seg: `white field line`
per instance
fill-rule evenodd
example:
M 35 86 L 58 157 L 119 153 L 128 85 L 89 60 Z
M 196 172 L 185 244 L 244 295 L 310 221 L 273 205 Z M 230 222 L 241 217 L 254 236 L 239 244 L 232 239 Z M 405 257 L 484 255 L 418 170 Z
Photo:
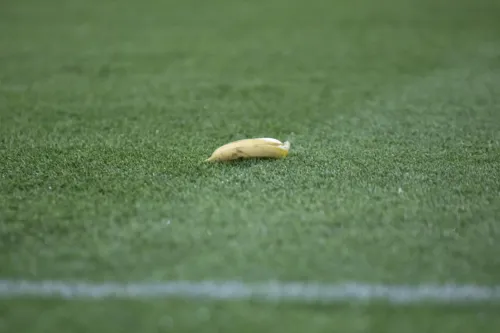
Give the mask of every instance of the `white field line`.
M 415 304 L 426 302 L 455 304 L 477 302 L 500 302 L 500 286 L 460 285 L 456 284 L 438 285 L 386 285 L 355 283 L 333 284 L 304 283 L 300 282 L 288 283 L 279 282 L 257 283 L 248 283 L 233 281 L 203 281 L 199 282 L 181 281 L 174 281 L 159 283 L 117 283 L 113 282 L 99 283 L 70 282 L 58 281 L 44 281 L 36 282 L 9 280 L 0 280 L 0 298 L 5 299 L 24 297 L 69 299 L 99 299 L 114 298 L 137 299 L 145 298 L 176 299 L 239 300 L 249 299 L 273 302 L 278 301 L 323 302 L 329 303 L 342 302 L 362 302 L 381 301 L 400 304 Z

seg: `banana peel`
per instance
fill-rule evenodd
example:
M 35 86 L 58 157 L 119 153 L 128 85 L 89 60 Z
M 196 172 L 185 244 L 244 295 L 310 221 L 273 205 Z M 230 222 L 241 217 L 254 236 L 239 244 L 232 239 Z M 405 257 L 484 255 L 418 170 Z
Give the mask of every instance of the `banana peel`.
M 277 159 L 284 158 L 288 155 L 290 147 L 290 142 L 286 141 L 284 143 L 279 140 L 272 138 L 254 138 L 252 139 L 245 139 L 232 142 L 224 145 L 216 149 L 209 158 L 205 160 L 206 162 L 225 161 L 240 159 L 259 158 L 275 158 Z

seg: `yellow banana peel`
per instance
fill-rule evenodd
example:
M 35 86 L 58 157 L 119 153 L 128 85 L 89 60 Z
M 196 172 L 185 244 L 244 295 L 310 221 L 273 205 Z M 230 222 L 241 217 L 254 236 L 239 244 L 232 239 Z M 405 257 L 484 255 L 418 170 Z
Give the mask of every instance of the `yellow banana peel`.
M 235 141 L 224 145 L 216 149 L 211 156 L 206 161 L 212 162 L 213 161 L 225 161 L 238 159 L 259 158 L 283 158 L 287 156 L 290 148 L 290 142 L 286 141 L 284 143 L 276 139 L 270 138 L 255 138 L 251 139 L 247 139 Z

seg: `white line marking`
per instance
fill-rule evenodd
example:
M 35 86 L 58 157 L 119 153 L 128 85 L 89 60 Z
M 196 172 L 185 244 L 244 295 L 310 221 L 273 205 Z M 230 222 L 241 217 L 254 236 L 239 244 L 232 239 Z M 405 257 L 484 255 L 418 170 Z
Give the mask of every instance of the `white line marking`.
M 304 283 L 300 282 L 288 283 L 277 282 L 259 283 L 248 283 L 233 281 L 203 281 L 199 282 L 177 281 L 158 283 L 95 283 L 52 281 L 28 282 L 30 281 L 0 280 L 0 298 L 35 297 L 44 297 L 70 299 L 85 298 L 97 299 L 114 298 L 127 298 L 131 299 L 146 298 L 167 298 L 225 300 L 251 299 L 267 301 L 283 301 L 292 300 L 304 302 L 384 301 L 392 303 L 407 304 L 426 302 L 449 303 L 453 304 L 465 302 L 500 302 L 500 286 L 459 285 L 455 284 L 437 285 L 382 285 L 357 283 L 333 284 Z

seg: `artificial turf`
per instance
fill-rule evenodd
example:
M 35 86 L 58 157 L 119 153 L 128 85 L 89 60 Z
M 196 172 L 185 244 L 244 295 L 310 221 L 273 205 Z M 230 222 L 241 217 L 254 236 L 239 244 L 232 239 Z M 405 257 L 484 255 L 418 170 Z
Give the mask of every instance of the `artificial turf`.
M 0 13 L 0 279 L 120 281 L 212 280 L 341 282 L 350 280 L 378 283 L 430 283 L 449 282 L 497 285 L 500 277 L 500 2 L 492 0 L 334 1 L 309 0 L 119 1 L 3 0 Z M 0 304 L 0 330 L 38 332 L 62 329 L 75 332 L 243 331 L 304 332 L 336 331 L 351 332 L 480 332 L 499 327 L 493 306 L 396 308 L 387 305 L 319 307 L 242 302 L 226 304 L 177 301 L 82 302 L 27 300 L 3 300 Z M 216 147 L 236 139 L 263 136 L 292 141 L 290 156 L 283 160 L 254 160 L 220 164 L 202 163 Z

